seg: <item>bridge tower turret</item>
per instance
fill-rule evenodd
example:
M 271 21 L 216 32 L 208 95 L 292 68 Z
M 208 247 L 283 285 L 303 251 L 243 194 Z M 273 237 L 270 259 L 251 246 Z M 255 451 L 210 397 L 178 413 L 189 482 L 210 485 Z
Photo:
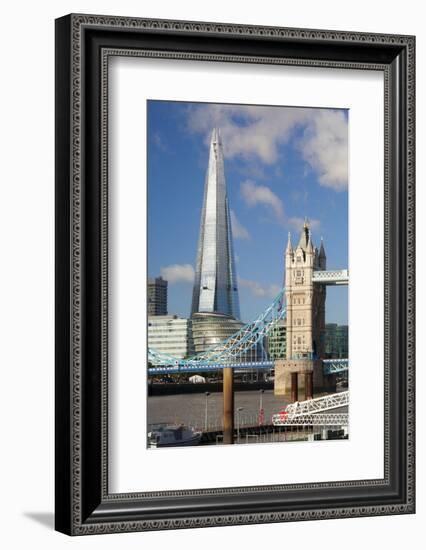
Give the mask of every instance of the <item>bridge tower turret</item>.
M 323 237 L 321 237 L 321 243 L 318 260 L 319 262 L 319 266 L 321 270 L 325 270 L 326 268 L 326 256 L 323 241 Z
M 314 386 L 318 389 L 323 385 L 321 358 L 323 358 L 323 345 L 325 326 L 325 300 L 326 294 L 325 285 L 318 285 L 313 283 L 313 272 L 319 270 L 324 270 L 326 266 L 326 259 L 324 246 L 322 240 L 319 252 L 313 244 L 309 222 L 306 218 L 297 245 L 293 250 L 290 232 L 285 254 L 285 287 L 286 309 L 286 360 L 276 361 L 275 370 L 275 394 L 288 394 L 291 374 L 295 372 L 299 374 L 312 373 Z M 305 376 L 299 376 L 300 380 L 299 387 L 304 387 Z

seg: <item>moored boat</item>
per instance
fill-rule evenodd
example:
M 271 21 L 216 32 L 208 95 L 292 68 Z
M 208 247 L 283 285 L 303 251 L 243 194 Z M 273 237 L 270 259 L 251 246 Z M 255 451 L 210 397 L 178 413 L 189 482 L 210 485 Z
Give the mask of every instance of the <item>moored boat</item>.
M 202 432 L 194 429 L 194 428 L 182 425 L 164 425 L 151 430 L 148 434 L 148 446 L 154 448 L 165 447 L 188 446 L 198 445 L 201 440 Z

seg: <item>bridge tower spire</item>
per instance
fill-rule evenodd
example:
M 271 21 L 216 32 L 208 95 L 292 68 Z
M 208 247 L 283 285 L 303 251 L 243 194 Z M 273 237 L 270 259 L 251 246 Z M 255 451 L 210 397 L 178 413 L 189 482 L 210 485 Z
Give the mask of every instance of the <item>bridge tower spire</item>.
M 286 251 L 286 256 L 287 254 L 292 255 L 293 253 L 293 249 L 291 239 L 291 233 L 289 230 L 288 235 L 288 239 Z
M 321 237 L 321 242 L 319 254 L 319 263 L 321 271 L 326 269 L 326 257 L 323 240 L 323 237 Z

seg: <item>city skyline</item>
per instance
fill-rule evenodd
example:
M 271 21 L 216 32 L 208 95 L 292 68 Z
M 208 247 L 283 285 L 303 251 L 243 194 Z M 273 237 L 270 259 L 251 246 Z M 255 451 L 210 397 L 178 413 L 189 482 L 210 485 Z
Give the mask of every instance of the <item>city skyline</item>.
M 284 274 L 284 254 L 289 230 L 296 240 L 305 217 L 309 218 L 315 243 L 323 236 L 330 268 L 345 268 L 348 263 L 348 244 L 347 137 L 348 115 L 344 110 L 244 106 L 148 101 L 148 274 L 155 277 L 160 275 L 169 282 L 169 312 L 189 317 L 196 264 L 195 260 L 211 132 L 215 126 L 220 127 L 223 138 L 226 177 L 230 204 L 233 238 L 236 258 L 242 320 L 247 321 L 257 316 L 271 301 L 282 287 Z M 348 320 L 347 289 L 335 288 L 328 293 L 326 321 L 347 324 Z

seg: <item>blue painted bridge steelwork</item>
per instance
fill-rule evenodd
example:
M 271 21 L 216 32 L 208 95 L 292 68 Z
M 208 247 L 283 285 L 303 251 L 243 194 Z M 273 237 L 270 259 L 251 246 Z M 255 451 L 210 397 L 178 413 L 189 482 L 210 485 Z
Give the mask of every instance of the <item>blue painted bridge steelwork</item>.
M 238 368 L 273 368 L 273 363 L 269 359 L 264 348 L 265 338 L 280 320 L 284 318 L 286 311 L 283 301 L 284 288 L 276 297 L 267 309 L 255 320 L 245 325 L 237 332 L 222 342 L 199 354 L 183 359 L 179 359 L 152 349 L 148 349 L 148 360 L 152 367 L 148 369 L 149 374 L 217 370 L 225 367 Z M 253 359 L 253 350 L 257 350 L 255 357 Z
M 226 364 L 218 363 L 201 363 L 192 365 L 188 365 L 184 363 L 175 365 L 167 365 L 151 367 L 148 370 L 150 375 L 202 372 L 216 371 L 228 367 L 235 369 L 233 370 L 254 369 L 263 369 L 270 370 L 275 367 L 273 360 L 266 360 L 264 361 L 242 362 L 238 362 Z M 348 370 L 349 366 L 349 359 L 338 359 L 326 360 L 322 360 L 324 374 L 328 375 L 333 374 L 338 374 Z
M 148 369 L 149 375 L 162 374 L 171 374 L 182 373 L 201 372 L 216 371 L 228 367 L 235 369 L 233 370 L 254 369 L 267 369 L 269 370 L 274 368 L 274 361 L 255 361 L 253 362 L 236 363 L 222 364 L 220 363 L 188 365 L 185 364 L 173 366 L 162 366 L 152 367 Z
M 323 370 L 324 374 L 337 374 L 348 370 L 349 364 L 349 359 L 325 359 L 321 362 L 323 362 Z
M 285 317 L 286 309 L 284 303 L 284 290 L 283 288 L 267 309 L 255 320 L 245 325 L 237 332 L 227 339 L 204 352 L 184 359 L 177 358 L 150 348 L 148 350 L 148 361 L 151 366 L 147 369 L 150 375 L 216 371 L 228 367 L 236 370 L 243 369 L 274 369 L 274 363 L 269 357 L 264 345 L 265 339 L 278 322 Z M 333 374 L 342 372 L 348 369 L 348 359 L 323 359 L 324 374 Z

